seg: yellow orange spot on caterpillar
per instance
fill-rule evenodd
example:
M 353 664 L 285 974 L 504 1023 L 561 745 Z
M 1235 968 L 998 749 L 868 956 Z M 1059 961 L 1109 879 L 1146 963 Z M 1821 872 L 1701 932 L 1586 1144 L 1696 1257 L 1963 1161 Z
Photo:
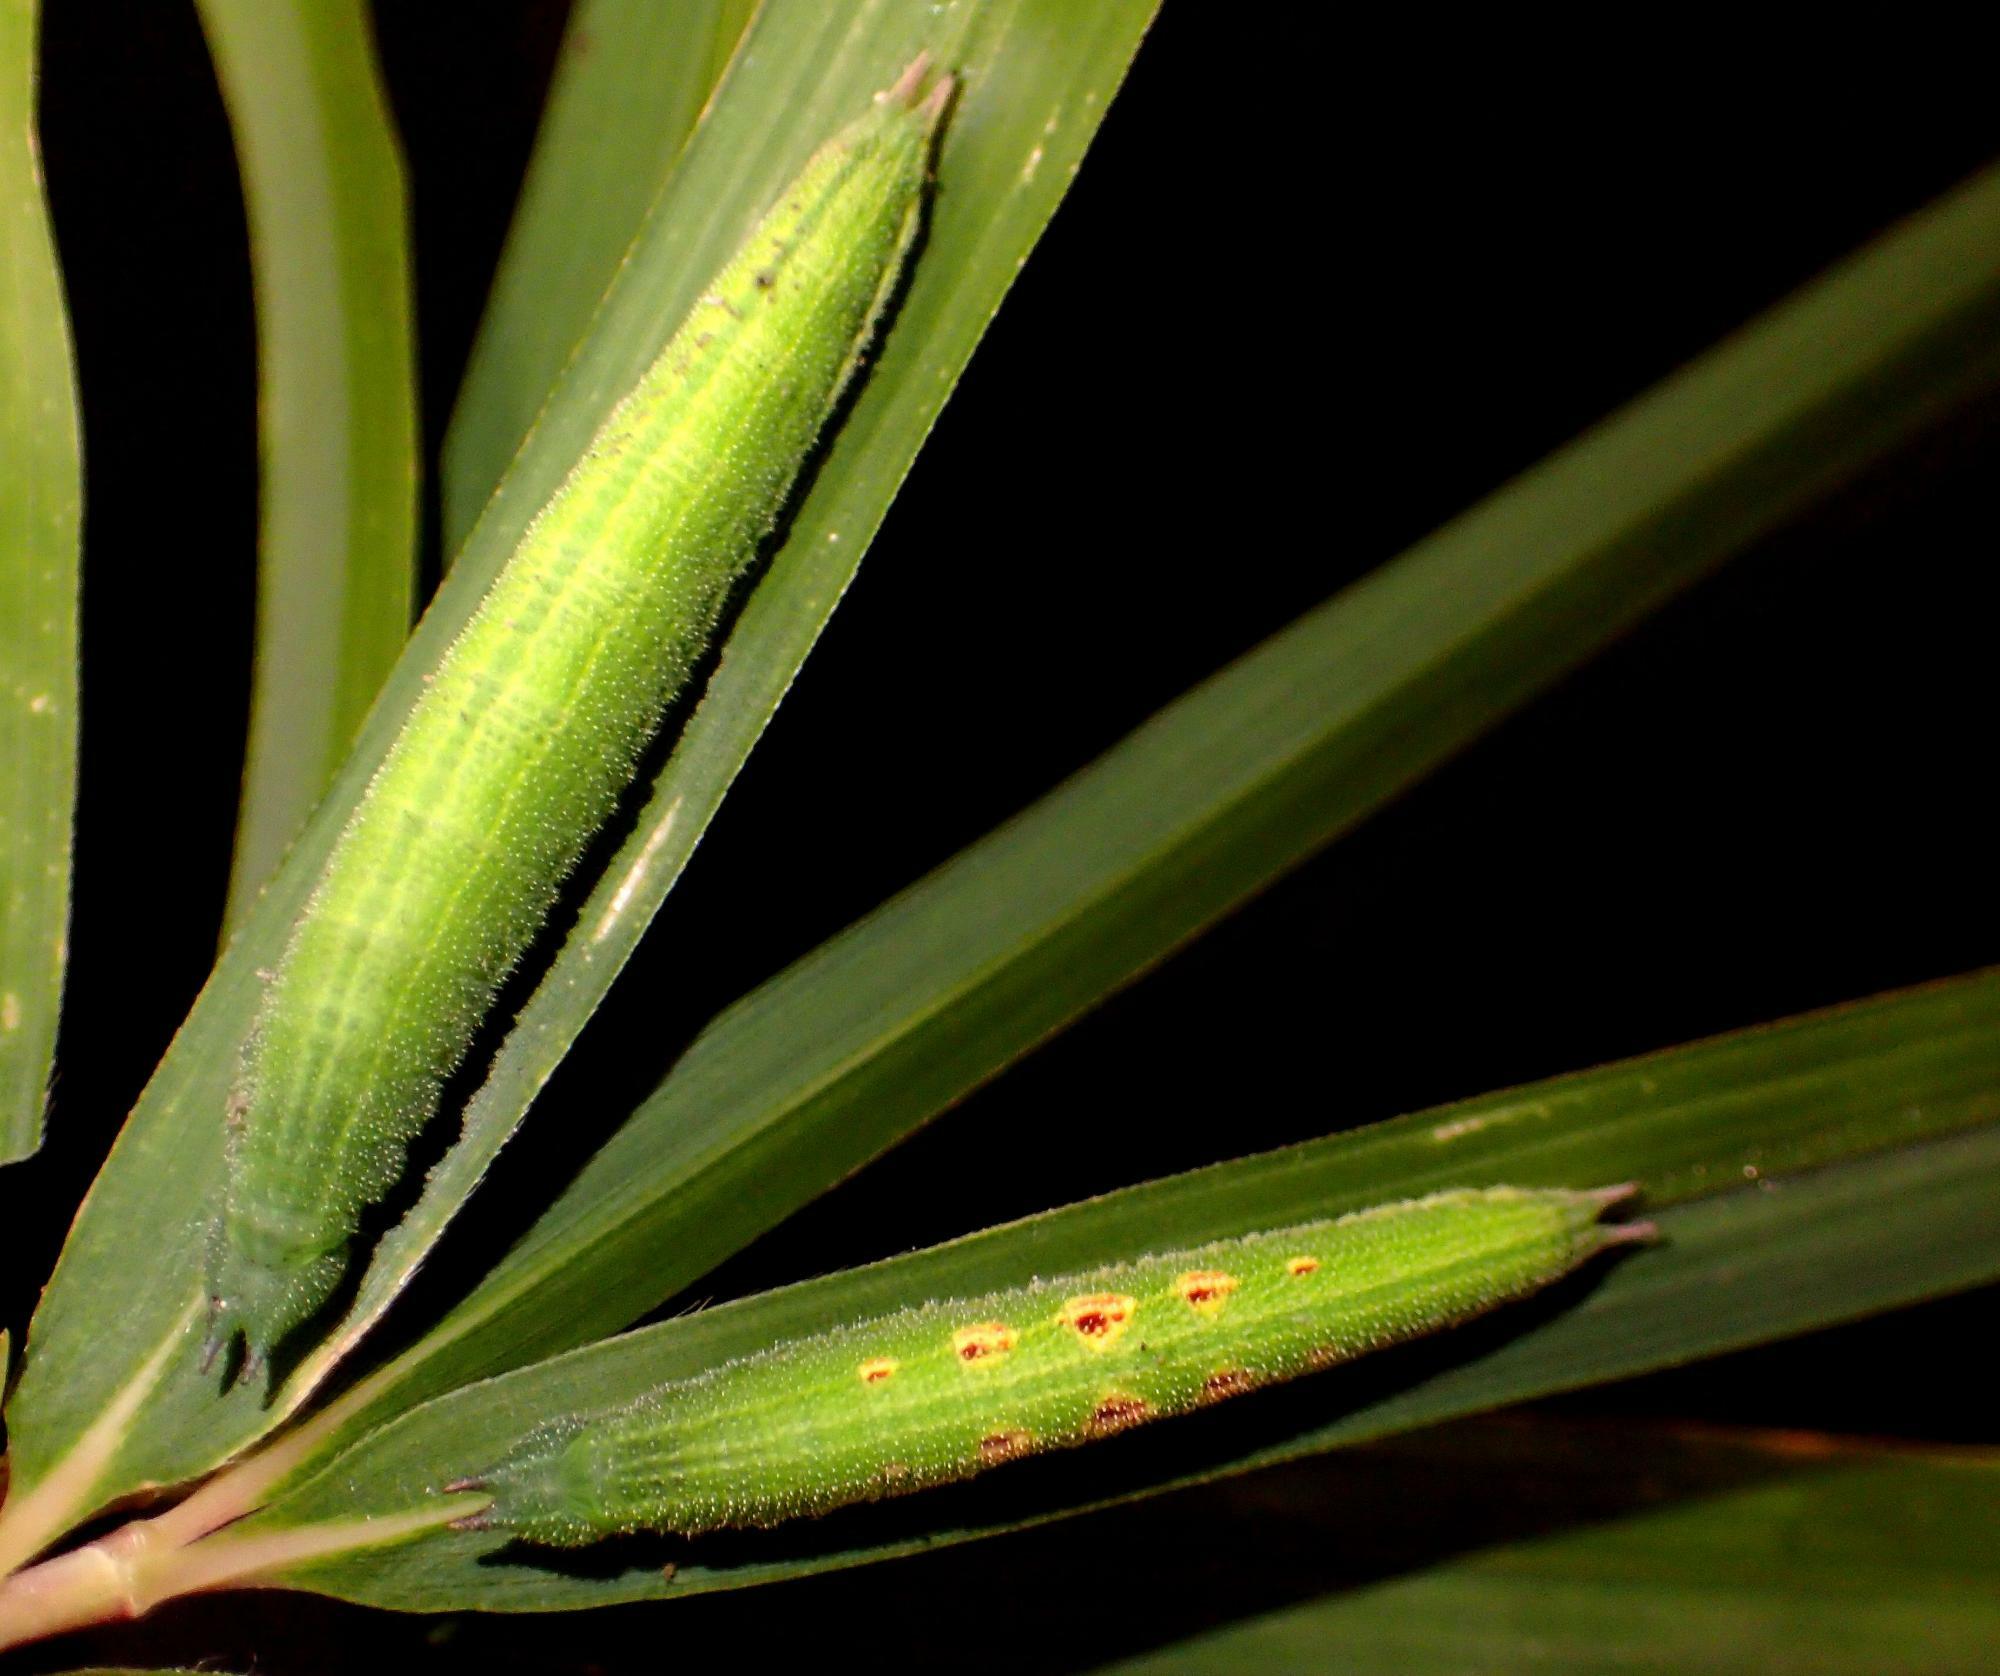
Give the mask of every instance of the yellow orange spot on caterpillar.
M 1124 1332 L 1136 1311 L 1136 1301 L 1129 1295 L 1110 1293 L 1094 1293 L 1073 1297 L 1064 1303 L 1058 1315 L 1058 1321 L 1073 1331 L 1089 1348 L 1101 1352 L 1108 1349 Z
M 1180 1295 L 1187 1304 L 1199 1313 L 1216 1314 L 1239 1285 L 1238 1278 L 1223 1270 L 1208 1269 L 1185 1272 L 1175 1282 Z
M 1320 1266 L 1318 1259 L 1310 1256 L 1295 1256 L 1287 1260 L 1286 1269 L 1288 1274 L 1295 1277 L 1301 1277 L 1316 1272 Z
M 959 1329 L 953 1334 L 952 1341 L 955 1353 L 964 1364 L 976 1364 L 1005 1356 L 1013 1351 L 1018 1341 L 1016 1330 L 1004 1323 L 988 1322 Z
M 856 1370 L 863 1384 L 872 1385 L 884 1383 L 893 1377 L 900 1367 L 899 1361 L 892 1357 L 878 1357 L 861 1362 Z
M 1092 1435 L 1107 1435 L 1143 1422 L 1150 1416 L 1150 1405 L 1142 1398 L 1114 1392 L 1107 1395 L 1098 1402 L 1089 1420 L 1089 1430 Z
M 1207 1377 L 1203 1383 L 1201 1400 L 1206 1403 L 1220 1401 L 1252 1390 L 1258 1381 L 1247 1370 L 1231 1369 L 1219 1371 Z
M 980 1440 L 979 1451 L 982 1465 L 995 1465 L 1029 1454 L 1033 1448 L 1033 1435 L 1025 1429 L 1015 1428 L 991 1434 Z

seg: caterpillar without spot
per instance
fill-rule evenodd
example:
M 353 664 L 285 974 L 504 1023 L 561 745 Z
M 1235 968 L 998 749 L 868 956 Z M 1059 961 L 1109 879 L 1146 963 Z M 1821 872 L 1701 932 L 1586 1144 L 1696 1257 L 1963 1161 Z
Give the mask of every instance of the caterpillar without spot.
M 708 644 L 731 586 L 754 559 L 875 330 L 911 249 L 951 78 L 924 87 L 928 61 L 919 58 L 859 119 L 819 149 L 718 275 L 531 525 L 442 659 L 333 848 L 265 988 L 227 1107 L 226 1190 L 209 1252 L 209 1359 L 240 1333 L 246 1378 L 279 1341 L 324 1308 L 344 1276 L 361 1214 L 392 1187 L 502 981 L 539 931 L 590 837 L 606 821 L 648 741 Z
M 970 1477 L 1007 1461 L 1087 1443 L 1157 1419 L 1187 1413 L 1467 1319 L 1547 1286 L 1609 1247 L 1653 1237 L 1649 1223 L 1601 1224 L 1602 1212 L 1634 1192 L 1629 1185 L 1593 1191 L 1504 1187 L 1448 1191 L 961 1299 L 934 1301 L 777 1345 L 601 1412 L 560 1418 L 535 1429 L 499 1464 L 442 1488 L 491 1495 L 491 1504 L 458 1521 L 462 1529 L 503 1529 L 524 1542 L 565 1548 L 642 1530 L 692 1536 L 726 1527 L 763 1526 Z

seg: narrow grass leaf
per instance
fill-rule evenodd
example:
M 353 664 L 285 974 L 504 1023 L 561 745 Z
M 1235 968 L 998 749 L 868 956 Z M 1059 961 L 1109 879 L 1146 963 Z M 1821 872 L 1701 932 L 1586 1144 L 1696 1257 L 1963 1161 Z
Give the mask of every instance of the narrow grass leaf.
M 757 1532 L 627 1541 L 569 1565 L 492 1532 L 441 1533 L 394 1554 L 353 1552 L 288 1579 L 347 1598 L 408 1609 L 559 1609 L 768 1581 L 960 1541 L 1605 1380 L 1620 1378 L 1879 1311 L 2000 1277 L 2000 1227 L 1990 1214 L 2000 1170 L 2000 973 L 1987 973 L 1524 1088 L 1121 1192 L 896 1259 L 679 1318 L 440 1397 L 368 1436 L 234 1531 L 239 1536 L 434 1507 L 440 1486 L 497 1458 L 548 1418 L 612 1404 L 789 1336 L 933 1297 L 965 1295 L 1154 1248 L 1219 1238 L 1458 1184 L 1588 1185 L 1637 1180 L 1661 1242 L 1483 1322 L 1100 1447 L 995 1471 L 967 1486 Z
M 469 532 L 588 326 L 648 208 L 666 182 L 756 7 L 753 0 L 579 0 L 568 21 L 525 181 L 444 445 L 440 487 L 446 560 Z
M 1477 1672 L 1709 1672 L 1740 1676 L 1940 1676 L 1988 1671 L 2000 1639 L 2000 1460 L 1989 1452 L 1898 1449 L 1815 1435 L 1684 1431 L 1518 1420 L 1467 1423 L 1332 1460 L 1256 1496 L 1243 1568 L 1264 1558 L 1296 1575 L 1285 1554 L 1310 1554 L 1325 1594 L 1097 1668 L 1106 1676 L 1189 1676 L 1218 1669 L 1398 1676 Z M 1196 1519 L 1221 1517 L 1213 1499 L 1197 1495 L 1148 1512 L 1162 1528 L 1146 1540 L 1170 1566 L 1174 1547 L 1206 1551 Z M 1395 1561 L 1448 1543 L 1464 1548 L 1422 1564 Z
M 331 780 L 409 633 L 415 591 L 417 452 L 411 288 L 403 177 L 362 0 L 199 0 L 198 8 L 232 123 L 250 232 L 258 336 L 261 497 L 256 656 L 248 749 L 225 926 L 236 929 Z
M 2000 363 L 2000 170 L 1933 206 L 1470 512 L 1179 701 L 1031 809 L 723 1014 L 484 1284 L 374 1386 L 381 1404 L 401 1404 L 625 1327 L 1164 956 L 1256 889 L 1371 811 L 1829 481 L 1988 379 Z M 707 740 L 692 733 L 683 754 L 693 772 Z M 669 861 L 686 851 L 678 830 L 665 840 Z
M 38 0 L 0 0 L 0 1164 L 29 1156 L 40 1143 L 52 1072 L 66 952 L 76 776 L 78 554 L 81 493 L 79 439 L 68 321 L 43 193 L 36 126 Z

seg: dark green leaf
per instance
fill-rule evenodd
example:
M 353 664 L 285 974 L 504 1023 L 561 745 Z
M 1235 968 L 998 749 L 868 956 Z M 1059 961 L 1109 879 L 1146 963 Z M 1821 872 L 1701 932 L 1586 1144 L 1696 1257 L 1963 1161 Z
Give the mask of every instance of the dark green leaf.
M 371 1435 L 230 1534 L 249 1540 L 287 1528 L 433 1508 L 440 1485 L 488 1465 L 546 1418 L 612 1403 L 787 1337 L 930 1298 L 963 1295 L 1159 1248 L 1294 1222 L 1455 1184 L 1589 1185 L 1636 1179 L 1663 1238 L 1535 1301 L 1455 1332 L 1107 1445 L 988 1475 L 972 1485 L 758 1534 L 632 1543 L 579 1568 L 489 1533 L 443 1533 L 392 1553 L 357 1552 L 291 1577 L 299 1585 L 396 1608 L 559 1609 L 771 1580 L 968 1538 L 1810 1329 L 1995 1278 L 2000 1262 L 2000 973 L 1987 973 L 1397 1120 L 1374 1128 L 1124 1191 L 923 1252 L 673 1320 L 434 1400 Z
M 1480 1673 L 1710 1672 L 1758 1676 L 1971 1676 L 1990 1669 L 2000 1640 L 2000 1463 L 1990 1454 L 1902 1451 L 1810 1435 L 1710 1433 L 1514 1421 L 1463 1424 L 1349 1455 L 1221 1506 L 1199 1494 L 1156 1510 L 1143 1542 L 1170 1567 L 1175 1549 L 1201 1551 L 1219 1523 L 1244 1536 L 1243 1567 L 1267 1559 L 1291 1578 L 1310 1568 L 1329 1590 L 1323 1596 L 1103 1667 L 1106 1676 L 1176 1676 L 1219 1670 L 1409 1676 Z M 1409 1566 L 1403 1555 L 1465 1550 Z
M 77 627 L 80 460 L 69 330 L 42 189 L 36 130 L 38 0 L 0 0 L 0 1164 L 27 1156 L 38 1148 L 48 1093 L 66 956 L 77 739 Z
M 579 0 L 570 17 L 514 220 L 444 446 L 441 501 L 447 559 L 473 526 L 589 324 L 652 201 L 663 188 L 755 8 L 752 0 Z
M 236 928 L 335 774 L 408 634 L 415 590 L 417 449 L 409 263 L 401 164 L 377 74 L 363 0 L 199 0 L 199 9 L 234 130 L 248 218 L 258 323 L 261 523 L 256 664 L 248 752 L 227 919 Z
M 1020 817 L 724 1014 L 472 1298 L 375 1385 L 372 1415 L 625 1326 L 980 1083 L 1328 839 L 1346 829 L 1831 478 L 1976 384 L 2000 359 L 2000 175 L 1992 172 L 1916 218 L 1442 531 L 1211 680 Z

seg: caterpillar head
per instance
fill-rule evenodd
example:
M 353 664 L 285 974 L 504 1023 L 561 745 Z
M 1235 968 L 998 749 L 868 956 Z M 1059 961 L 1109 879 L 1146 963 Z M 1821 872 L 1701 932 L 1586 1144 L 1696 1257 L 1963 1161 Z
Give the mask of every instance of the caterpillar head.
M 502 1529 L 525 1541 L 554 1546 L 576 1546 L 590 1542 L 604 1533 L 581 1514 L 595 1502 L 591 1470 L 585 1451 L 574 1446 L 582 1441 L 585 1425 L 580 1417 L 572 1416 L 547 1423 L 528 1434 L 500 1464 L 484 1472 L 442 1485 L 444 1493 L 485 1492 L 493 1498 L 490 1506 L 453 1522 L 454 1528 L 465 1530 Z
M 269 1260 L 246 1254 L 224 1237 L 211 1264 L 208 1327 L 201 1364 L 205 1372 L 223 1350 L 240 1337 L 244 1351 L 232 1382 L 251 1381 L 268 1365 L 273 1348 L 317 1313 L 342 1276 L 345 1265 L 342 1253 L 322 1253 L 299 1260 Z

